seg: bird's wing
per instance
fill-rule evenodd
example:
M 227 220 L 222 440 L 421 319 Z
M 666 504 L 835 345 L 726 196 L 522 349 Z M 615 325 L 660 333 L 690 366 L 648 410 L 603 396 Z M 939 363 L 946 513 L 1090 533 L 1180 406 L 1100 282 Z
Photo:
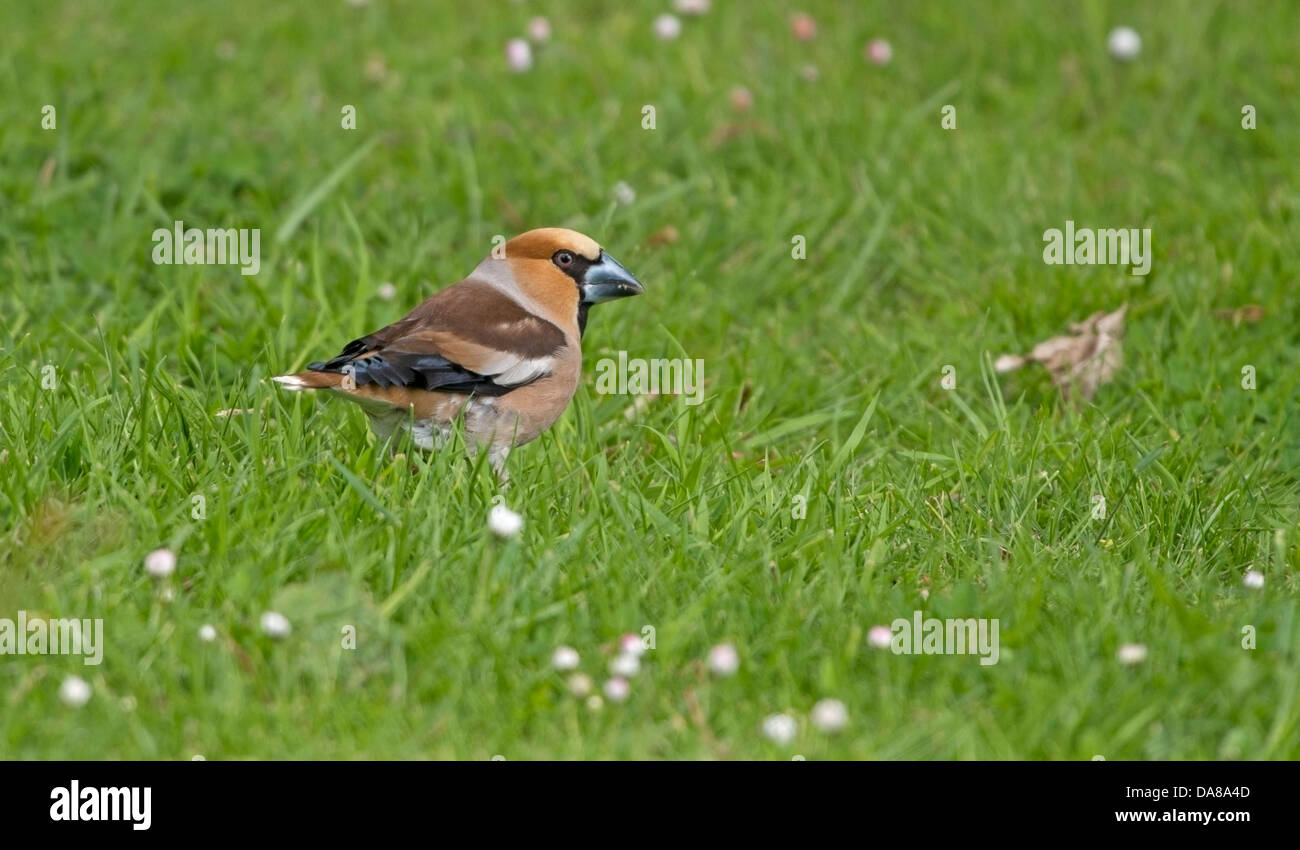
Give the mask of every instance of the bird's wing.
M 567 340 L 558 326 L 533 314 L 489 283 L 466 281 L 435 294 L 398 322 L 349 343 L 335 359 L 308 365 L 311 371 L 350 373 L 357 386 L 398 387 L 500 396 L 550 373 Z

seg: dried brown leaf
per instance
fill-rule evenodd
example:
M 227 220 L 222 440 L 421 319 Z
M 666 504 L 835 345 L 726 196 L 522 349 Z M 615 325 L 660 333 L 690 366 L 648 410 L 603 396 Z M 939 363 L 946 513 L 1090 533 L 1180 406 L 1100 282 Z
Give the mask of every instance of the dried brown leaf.
M 1233 322 L 1235 324 L 1260 322 L 1265 316 L 1265 312 L 1262 306 L 1255 304 L 1248 304 L 1236 309 L 1222 309 L 1215 312 L 1216 318 Z
M 1081 322 L 1071 323 L 1069 335 L 1056 336 L 1039 343 L 1026 355 L 1001 355 L 995 363 L 995 371 L 1005 372 L 1020 368 L 1029 362 L 1036 362 L 1046 368 L 1064 397 L 1068 399 L 1074 392 L 1087 401 L 1091 399 L 1099 386 L 1110 381 L 1122 365 L 1122 341 L 1124 334 L 1127 303 L 1112 313 L 1096 312 Z
M 665 225 L 651 234 L 646 240 L 647 244 L 654 246 L 667 245 L 672 245 L 679 241 L 680 237 L 678 229 L 672 225 Z

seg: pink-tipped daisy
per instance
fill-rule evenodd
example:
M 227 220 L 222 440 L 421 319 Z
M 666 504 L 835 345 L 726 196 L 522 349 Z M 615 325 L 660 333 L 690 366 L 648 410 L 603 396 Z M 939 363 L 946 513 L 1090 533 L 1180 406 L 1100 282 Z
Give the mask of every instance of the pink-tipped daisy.
M 711 648 L 707 657 L 707 666 L 712 673 L 719 676 L 730 676 L 736 673 L 740 665 L 739 655 L 735 647 L 729 643 L 722 643 Z
M 603 689 L 605 695 L 611 702 L 620 703 L 627 699 L 630 693 L 630 686 L 626 678 L 616 677 L 608 680 L 605 684 Z
M 516 38 L 508 41 L 505 47 L 505 56 L 507 65 L 512 72 L 523 73 L 531 69 L 533 62 L 532 48 L 527 40 L 520 38 Z
M 653 25 L 653 29 L 655 34 L 659 39 L 667 41 L 676 39 L 680 36 L 682 28 L 680 20 L 675 16 L 671 14 L 662 14 L 655 18 Z
M 867 45 L 865 51 L 868 60 L 873 64 L 880 66 L 888 64 L 892 59 L 892 47 L 889 42 L 883 39 L 877 38 L 871 40 Z
M 169 577 L 175 570 L 177 561 L 176 556 L 170 549 L 160 548 L 149 553 L 144 560 L 144 565 L 147 573 L 155 579 L 163 579 Z
M 791 19 L 791 31 L 795 38 L 801 41 L 809 41 L 816 37 L 817 29 L 815 20 L 808 14 L 800 12 L 794 15 Z

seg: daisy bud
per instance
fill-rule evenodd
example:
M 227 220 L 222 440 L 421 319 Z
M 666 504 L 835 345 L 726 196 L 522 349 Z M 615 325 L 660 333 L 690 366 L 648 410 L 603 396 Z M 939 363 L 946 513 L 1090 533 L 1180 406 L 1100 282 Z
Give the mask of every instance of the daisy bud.
M 636 192 L 629 184 L 623 181 L 619 181 L 613 188 L 613 196 L 617 203 L 625 206 L 633 203 L 636 199 Z
M 1243 576 L 1243 582 L 1246 587 L 1252 589 L 1258 589 L 1264 587 L 1265 578 L 1262 572 L 1254 570 L 1250 570 Z
M 385 59 L 381 56 L 376 55 L 368 58 L 365 64 L 364 73 L 367 79 L 373 82 L 381 82 L 388 76 L 388 70 Z
M 203 624 L 198 631 L 198 637 L 203 642 L 211 642 L 217 639 L 217 631 L 211 624 Z
M 889 626 L 878 625 L 872 627 L 868 632 L 867 637 L 869 645 L 878 649 L 885 649 L 890 647 L 892 640 L 892 632 Z
M 588 696 L 591 692 L 593 688 L 593 682 L 591 678 L 585 674 L 581 673 L 576 673 L 568 678 L 568 688 L 570 693 L 577 698 L 582 698 Z

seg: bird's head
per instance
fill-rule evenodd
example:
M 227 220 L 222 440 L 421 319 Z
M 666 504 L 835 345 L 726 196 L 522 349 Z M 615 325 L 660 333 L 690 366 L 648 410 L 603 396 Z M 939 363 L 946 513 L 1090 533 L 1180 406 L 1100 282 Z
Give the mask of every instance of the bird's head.
M 560 228 L 541 228 L 522 233 L 504 244 L 504 258 L 520 291 L 530 299 L 558 315 L 572 316 L 576 309 L 580 329 L 585 327 L 587 310 L 593 304 L 639 294 L 644 291 L 642 284 L 615 259 L 603 251 L 594 240 L 576 231 Z

